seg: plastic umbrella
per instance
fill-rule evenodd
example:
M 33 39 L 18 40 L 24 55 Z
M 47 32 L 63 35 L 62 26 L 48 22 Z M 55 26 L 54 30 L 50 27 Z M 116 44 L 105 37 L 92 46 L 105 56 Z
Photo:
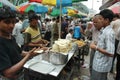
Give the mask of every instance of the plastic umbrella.
M 78 11 L 70 9 L 68 9 L 68 16 L 70 16 L 74 15 L 78 13 Z
M 60 14 L 60 9 L 58 8 L 53 8 L 51 13 L 49 14 L 52 16 L 59 16 Z M 67 9 L 66 8 L 62 8 L 62 14 L 66 14 L 67 13 Z
M 14 5 L 10 2 L 7 0 L 0 0 L 0 6 L 1 4 L 0 8 L 1 7 L 4 5 L 8 6 L 9 7 L 13 10 L 17 10 L 15 5 Z
M 33 2 L 35 3 L 29 3 L 22 6 L 20 6 L 19 11 L 23 13 L 26 12 L 30 11 L 31 10 L 35 11 L 36 13 L 40 13 L 39 14 L 48 12 L 48 8 L 43 5 L 39 4 L 41 3 L 37 3 Z
M 62 10 L 62 14 L 66 14 L 70 16 L 73 15 L 77 14 L 78 12 L 75 8 L 69 7 L 63 7 Z M 58 8 L 53 8 L 51 12 L 49 14 L 52 16 L 59 16 L 60 14 L 60 9 Z
M 27 1 L 25 2 L 18 5 L 19 6 L 23 6 L 29 4 L 29 1 Z
M 59 0 L 29 0 L 29 2 L 36 2 L 41 3 L 45 5 L 49 5 L 53 6 L 60 7 L 60 5 L 65 6 L 72 6 L 72 0 L 62 0 L 62 2 Z
M 74 3 L 73 6 L 74 7 L 81 12 L 87 14 L 89 13 L 89 10 L 87 6 L 79 2 L 80 3 Z

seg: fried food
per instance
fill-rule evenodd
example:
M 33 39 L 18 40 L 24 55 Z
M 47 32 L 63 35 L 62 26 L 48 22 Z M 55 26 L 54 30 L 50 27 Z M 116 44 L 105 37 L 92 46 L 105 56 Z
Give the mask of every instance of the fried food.
M 86 43 L 84 41 L 80 40 L 76 40 L 75 43 L 80 47 L 84 46 Z

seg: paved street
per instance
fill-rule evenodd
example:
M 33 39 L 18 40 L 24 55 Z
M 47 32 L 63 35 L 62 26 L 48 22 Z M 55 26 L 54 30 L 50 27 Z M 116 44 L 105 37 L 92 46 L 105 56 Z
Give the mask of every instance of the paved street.
M 86 55 L 88 56 L 85 56 L 85 60 L 84 65 L 80 67 L 80 71 L 79 74 L 76 70 L 73 75 L 73 80 L 90 80 L 89 76 L 90 78 L 89 69 L 89 61 L 90 55 Z M 113 75 L 114 74 L 110 73 L 108 75 L 108 80 L 114 80 Z M 115 67 L 114 65 L 114 69 L 115 71 Z

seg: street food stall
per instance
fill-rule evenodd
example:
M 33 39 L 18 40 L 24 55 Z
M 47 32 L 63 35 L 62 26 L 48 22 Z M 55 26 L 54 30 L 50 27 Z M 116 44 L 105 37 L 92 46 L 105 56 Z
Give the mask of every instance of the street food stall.
M 47 79 L 54 80 L 61 80 L 61 76 L 63 76 L 62 72 L 64 69 L 68 64 L 72 58 L 76 53 L 78 49 L 78 45 L 76 43 L 72 43 L 69 41 L 63 40 L 59 40 L 54 43 L 56 44 L 53 44 L 52 49 L 50 47 L 49 49 L 45 51 L 41 50 L 38 51 L 39 54 L 31 59 L 24 65 L 25 71 L 25 80 L 49 80 Z M 73 72 L 72 68 L 70 74 L 67 79 L 64 80 L 69 80 L 72 74 L 72 70 Z M 78 67 L 80 67 L 79 64 L 80 64 L 79 62 Z

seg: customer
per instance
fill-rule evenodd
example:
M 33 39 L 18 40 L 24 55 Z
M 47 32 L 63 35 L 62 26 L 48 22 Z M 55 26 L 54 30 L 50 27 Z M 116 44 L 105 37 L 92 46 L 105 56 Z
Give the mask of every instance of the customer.
M 90 45 L 91 48 L 95 50 L 96 50 L 95 55 L 93 61 L 93 65 L 92 69 L 93 67 L 92 71 L 91 80 L 107 80 L 107 77 L 108 71 L 109 73 L 112 66 L 112 62 L 114 54 L 115 46 L 114 47 L 115 41 L 115 34 L 113 30 L 111 25 L 110 24 L 111 20 L 112 22 L 113 16 L 114 15 L 112 11 L 108 9 L 105 9 L 99 12 L 101 13 L 98 13 L 102 16 L 101 20 L 103 21 L 101 21 L 103 25 L 102 25 L 104 29 L 103 29 L 98 38 L 98 42 L 97 45 L 93 43 Z
M 102 19 L 101 21 L 102 16 L 98 14 L 96 14 L 93 18 L 93 24 L 92 22 L 89 24 L 92 24 L 92 28 L 91 26 L 89 26 L 86 28 L 86 32 L 89 31 L 92 33 L 92 42 L 90 43 L 95 43 L 97 46 L 98 38 L 98 37 L 100 33 L 100 31 L 102 27 L 102 21 L 101 23 Z M 90 75 L 92 72 L 92 68 L 93 62 L 95 51 L 94 49 L 91 49 L 90 54 Z M 90 27 L 90 28 L 89 29 L 89 27 Z
M 15 12 L 14 12 L 7 7 L 3 7 L 5 8 L 0 8 L 0 74 L 2 78 L 2 80 L 20 80 L 20 77 L 22 76 L 20 76 L 23 70 L 23 66 L 29 58 L 35 55 L 37 53 L 33 53 L 35 49 L 35 48 L 28 52 L 22 52 L 20 48 L 17 44 L 14 37 L 10 34 L 12 34 L 12 31 L 15 25 L 15 21 L 16 23 L 15 19 L 16 15 L 15 17 Z M 24 57 L 21 56 L 23 55 Z

